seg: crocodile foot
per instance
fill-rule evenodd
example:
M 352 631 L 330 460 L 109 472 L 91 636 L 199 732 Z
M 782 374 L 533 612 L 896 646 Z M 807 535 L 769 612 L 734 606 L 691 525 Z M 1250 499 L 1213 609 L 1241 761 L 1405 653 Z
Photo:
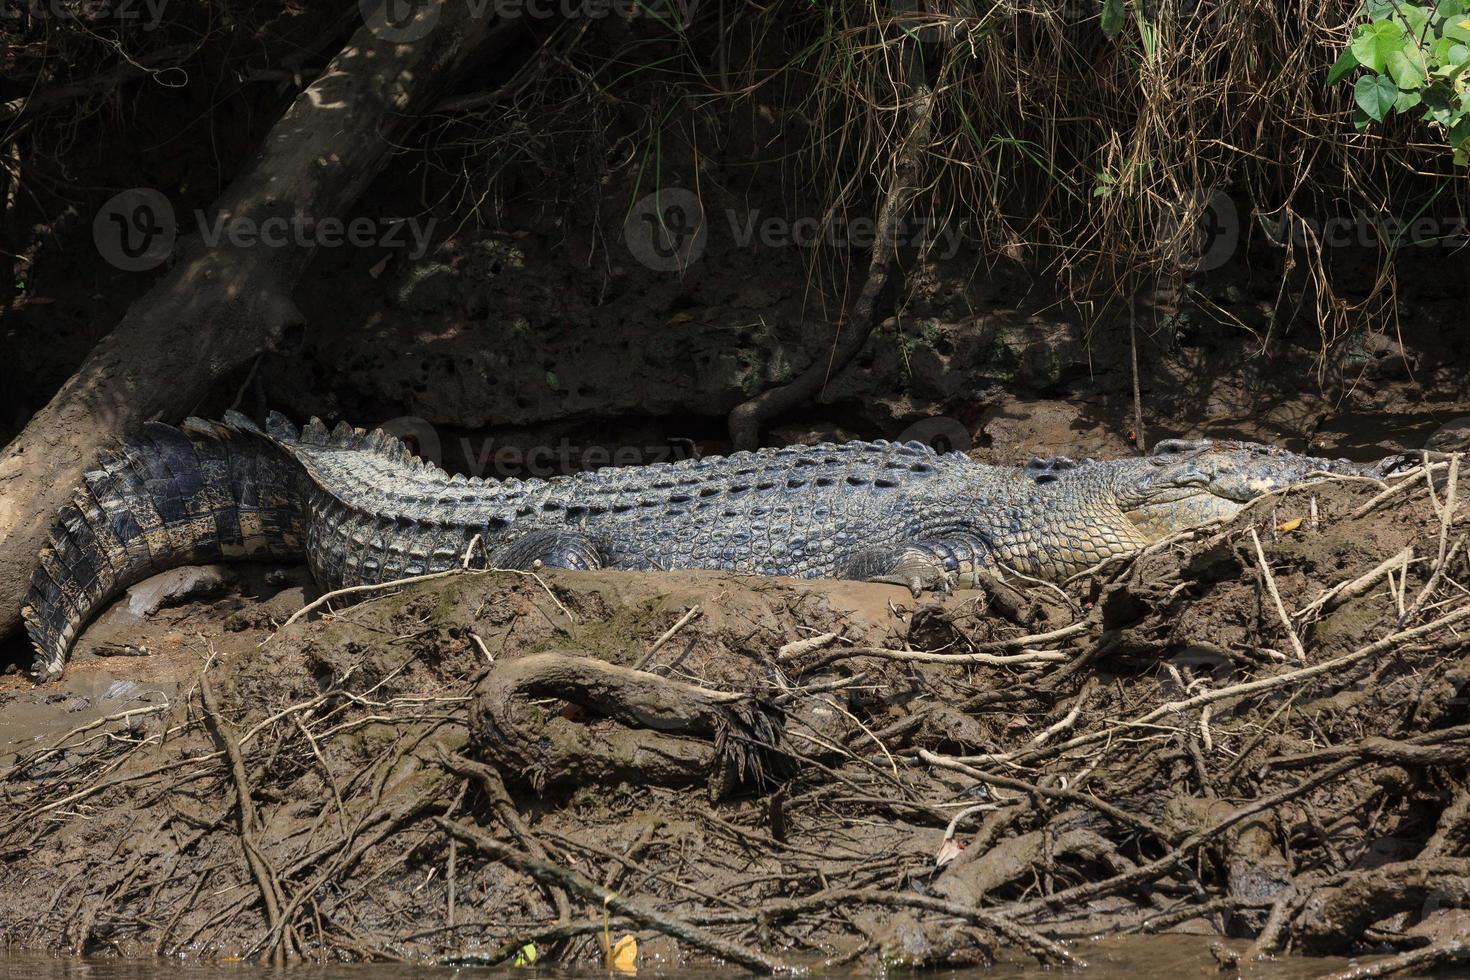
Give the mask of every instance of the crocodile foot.
M 957 582 L 957 574 L 971 571 L 985 564 L 988 551 L 983 542 L 972 537 L 916 540 L 897 548 L 871 548 L 857 555 L 846 570 L 845 578 L 906 586 L 916 599 L 925 591 L 951 592 Z
M 946 569 L 943 562 L 931 554 L 918 548 L 909 548 L 904 551 L 889 572 L 882 574 L 869 576 L 866 580 L 871 582 L 904 586 L 908 588 L 914 598 L 919 598 L 926 590 L 949 594 L 956 584 L 956 576 Z

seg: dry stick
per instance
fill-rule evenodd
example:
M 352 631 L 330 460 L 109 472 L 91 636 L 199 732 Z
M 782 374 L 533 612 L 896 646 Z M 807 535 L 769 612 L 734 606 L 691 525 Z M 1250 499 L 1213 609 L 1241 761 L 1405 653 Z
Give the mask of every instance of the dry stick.
M 1004 908 L 1007 913 L 1013 915 L 1031 915 L 1051 907 L 1084 902 L 1159 879 L 1187 862 L 1196 848 L 1253 815 L 1279 806 L 1360 767 L 1362 763 L 1356 757 L 1319 771 L 1296 785 L 1265 798 L 1258 799 L 1240 808 L 1210 827 L 1190 835 L 1174 850 L 1160 858 L 1111 878 L 1076 886 L 1024 903 L 1015 903 Z
M 1329 589 L 1316 599 L 1299 609 L 1293 616 L 1297 619 L 1304 619 L 1319 611 L 1324 614 L 1332 611 L 1344 603 L 1367 594 L 1385 574 L 1390 574 L 1402 566 L 1407 566 L 1414 556 L 1414 546 L 1408 546 L 1397 554 L 1385 560 L 1367 572 L 1351 580 L 1345 581 Z
M 1426 477 L 1431 505 L 1440 523 L 1437 558 L 1428 580 L 1407 611 L 1401 612 L 1400 625 L 1414 617 L 1439 585 L 1449 560 L 1449 533 L 1453 521 L 1457 495 L 1457 479 L 1460 457 L 1457 453 L 1449 460 L 1445 502 L 1441 505 L 1434 492 L 1432 476 L 1428 476 L 1426 459 Z
M 1423 475 L 1427 477 L 1435 471 L 1447 467 L 1447 463 L 1440 462 L 1409 470 L 1399 475 L 1401 479 L 1374 496 L 1350 514 L 1349 518 L 1355 520 L 1366 516 L 1388 499 L 1411 488 L 1416 482 L 1415 478 Z
M 808 672 L 841 660 L 865 656 L 879 657 L 896 661 L 959 665 L 974 664 L 999 667 L 1061 662 L 1070 659 L 1070 654 L 1058 651 L 1030 651 L 1014 655 L 997 655 L 982 653 L 948 654 L 895 650 L 879 647 L 851 647 L 830 652 L 803 666 L 803 672 Z
M 1425 749 L 1424 747 L 1456 742 L 1470 738 L 1470 723 L 1423 732 L 1402 740 L 1391 739 L 1380 736 L 1370 736 L 1352 744 L 1330 746 L 1304 753 L 1268 758 L 1261 765 L 1263 769 L 1299 769 L 1354 756 L 1407 764 L 1431 765 L 1457 761 L 1460 753 L 1470 750 L 1470 746 L 1464 746 L 1459 749 Z
M 794 973 L 798 970 L 787 963 L 740 944 L 715 935 L 688 922 L 659 911 L 642 900 L 623 897 L 593 882 L 577 872 L 545 859 L 540 859 L 514 849 L 471 825 L 436 817 L 435 822 L 445 831 L 489 857 L 532 877 L 544 885 L 558 887 L 600 904 L 611 912 L 618 913 L 716 956 L 731 961 L 759 974 Z
M 1053 755 L 1109 738 L 1120 728 L 1147 726 L 1169 715 L 1184 712 L 1210 704 L 1297 684 L 1301 681 L 1347 667 L 1392 649 L 1403 643 L 1419 639 L 1470 619 L 1470 603 L 1427 624 L 1397 632 L 1342 656 L 1278 675 L 1204 692 L 1188 699 L 1166 703 L 1139 718 L 1122 721 L 1116 727 L 1079 736 L 1048 748 L 1029 750 L 1024 749 L 1005 755 L 1006 759 L 1030 758 L 1040 754 Z M 963 761 L 974 761 L 978 758 L 992 759 L 988 757 L 966 757 Z
M 520 816 L 498 770 L 488 765 L 449 753 L 438 743 L 434 743 L 442 766 L 458 775 L 476 780 L 490 802 L 497 816 L 516 837 L 522 846 L 536 859 L 549 860 L 549 854 Z M 563 924 L 570 921 L 570 906 L 565 891 L 552 885 L 547 890 L 557 911 L 558 921 Z
M 1047 632 L 976 644 L 975 649 L 982 651 L 991 650 L 1014 649 L 1039 645 L 1068 639 L 1087 632 L 1089 628 L 1087 622 L 1079 622 Z
M 211 688 L 205 676 L 201 674 L 199 688 L 207 725 L 226 757 L 237 795 L 238 833 L 246 861 L 259 889 L 266 910 L 269 928 L 275 937 L 271 947 L 271 958 L 278 966 L 285 963 L 284 937 L 281 928 L 281 896 L 277 893 L 275 880 L 258 848 L 255 835 L 259 822 L 239 746 L 231 734 L 226 729 Z
M 1061 945 L 993 910 L 913 893 L 854 888 L 825 890 L 809 896 L 764 901 L 756 911 L 747 913 L 713 913 L 701 919 L 708 923 L 765 922 L 813 910 L 861 905 L 919 909 L 952 916 L 986 928 L 1013 941 L 1044 963 L 1086 966 Z
M 836 641 L 841 635 L 837 632 L 828 632 L 786 643 L 777 650 L 775 658 L 778 662 L 791 660 L 812 652 L 822 649 Z
M 1084 683 L 1082 688 L 1077 695 L 1069 712 L 1061 719 L 1032 738 L 1030 744 L 1037 746 L 1043 745 L 1051 738 L 1069 729 L 1076 721 L 1096 687 L 1096 678 L 1089 677 Z
M 1299 662 L 1306 662 L 1306 654 L 1289 616 L 1286 611 L 1254 525 L 1251 525 L 1248 529 L 1265 583 L 1279 617 Z
M 1171 833 L 1146 818 L 1128 813 L 1107 802 L 1074 790 L 1043 786 L 1017 779 L 991 774 L 967 765 L 950 757 L 939 755 L 922 748 L 917 751 L 922 760 L 932 765 L 962 773 L 983 783 L 1020 792 L 1067 801 L 1097 811 L 1123 826 L 1146 833 L 1170 845 L 1178 843 L 1179 835 Z
M 89 739 L 77 744 L 68 744 L 72 738 L 115 721 L 127 721 L 133 717 L 157 713 L 172 708 L 171 704 L 166 701 L 164 703 L 141 708 L 130 709 L 94 720 L 71 730 L 62 736 L 51 746 L 38 750 L 34 755 L 19 757 L 14 765 L 0 773 L 0 782 L 4 782 L 24 770 L 60 752 L 76 750 L 94 739 Z
M 456 567 L 448 570 L 403 578 L 380 583 L 353 585 L 328 592 L 304 606 L 291 615 L 279 629 L 284 629 L 310 613 L 333 600 L 344 596 L 376 592 L 399 587 L 464 574 L 464 569 Z
M 1129 302 L 1129 333 L 1133 395 L 1135 447 L 1140 454 L 1147 454 L 1147 440 L 1144 426 L 1136 331 L 1137 303 Z
M 580 622 L 576 616 L 559 600 L 546 582 L 534 571 L 494 567 L 475 569 L 458 567 L 450 569 L 373 584 L 362 584 L 344 587 L 324 594 L 293 613 L 276 632 L 280 631 L 330 601 L 344 596 L 375 592 L 460 575 L 475 575 L 491 573 L 506 573 L 534 579 L 548 595 L 567 619 L 574 623 Z
M 696 604 L 689 608 L 687 612 L 672 626 L 658 638 L 636 665 L 635 669 L 643 671 L 657 652 L 675 635 L 685 626 L 702 613 L 702 608 Z
M 1457 961 L 1463 966 L 1470 966 L 1470 939 L 1449 939 L 1441 942 L 1406 952 L 1378 961 L 1322 975 L 1318 980 L 1360 980 L 1364 978 L 1381 977 L 1409 971 L 1420 973 L 1431 968 L 1438 968 Z

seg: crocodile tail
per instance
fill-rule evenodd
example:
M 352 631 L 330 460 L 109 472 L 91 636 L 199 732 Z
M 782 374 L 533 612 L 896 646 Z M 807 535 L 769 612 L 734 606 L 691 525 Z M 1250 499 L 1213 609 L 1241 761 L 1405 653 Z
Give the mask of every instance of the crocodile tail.
M 227 560 L 261 559 L 290 560 L 302 557 L 302 512 L 298 502 L 299 466 L 274 441 L 243 416 L 230 412 L 221 424 L 192 418 L 179 428 L 153 422 L 113 451 L 103 452 L 67 505 L 60 508 L 40 556 L 22 614 L 36 651 L 34 673 L 39 681 L 59 676 L 80 629 L 125 589 L 149 576 L 180 566 Z

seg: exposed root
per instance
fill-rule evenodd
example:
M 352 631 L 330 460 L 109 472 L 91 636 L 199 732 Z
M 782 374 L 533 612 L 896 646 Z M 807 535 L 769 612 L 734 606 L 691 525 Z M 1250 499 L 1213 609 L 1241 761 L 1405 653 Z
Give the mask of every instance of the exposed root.
M 713 798 L 720 799 L 738 786 L 759 787 L 790 773 L 793 764 L 786 752 L 781 709 L 747 695 L 729 694 L 566 653 L 542 653 L 495 665 L 482 684 L 473 708 L 471 727 L 480 750 L 504 771 L 537 787 L 631 780 L 641 784 L 678 785 L 706 782 Z M 528 702 L 529 698 L 557 698 L 632 727 L 611 731 L 574 722 Z

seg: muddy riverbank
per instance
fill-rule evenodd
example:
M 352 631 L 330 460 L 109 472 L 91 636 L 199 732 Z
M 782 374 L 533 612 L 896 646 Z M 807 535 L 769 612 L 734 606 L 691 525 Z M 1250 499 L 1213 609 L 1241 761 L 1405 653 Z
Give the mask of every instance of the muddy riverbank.
M 0 686 L 0 934 L 11 949 L 272 959 L 504 962 L 531 943 L 546 961 L 600 964 L 599 938 L 637 937 L 637 962 L 678 968 L 717 959 L 759 971 L 793 965 L 977 966 L 1014 956 L 1053 966 L 1088 958 L 1078 939 L 1164 933 L 1247 940 L 1219 947 L 1220 957 L 1402 955 L 1449 963 L 1462 953 L 1470 866 L 1470 733 L 1467 566 L 1458 498 L 1441 463 L 1435 492 L 1422 472 L 1385 487 L 1368 480 L 1320 484 L 1262 500 L 1230 525 L 1189 534 L 1055 588 L 1015 580 L 918 600 L 891 586 L 680 573 L 455 573 L 277 628 L 309 597 L 287 580 L 247 582 L 127 625 L 132 656 L 120 657 L 106 620 L 91 632 L 62 683 L 35 689 L 14 676 Z M 1345 962 L 1308 959 L 1322 973 Z

